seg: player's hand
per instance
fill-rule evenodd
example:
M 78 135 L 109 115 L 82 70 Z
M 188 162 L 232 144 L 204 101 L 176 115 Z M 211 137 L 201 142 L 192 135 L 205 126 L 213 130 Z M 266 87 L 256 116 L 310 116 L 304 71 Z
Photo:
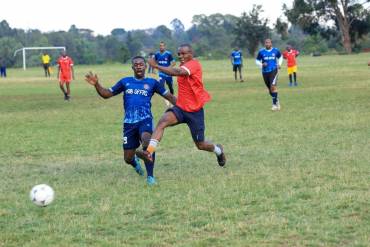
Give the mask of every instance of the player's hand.
M 90 71 L 89 73 L 85 75 L 85 81 L 86 81 L 93 86 L 95 86 L 98 82 L 99 80 L 97 74 L 94 74 Z
M 281 67 L 282 66 L 278 65 L 278 69 L 281 69 Z
M 262 63 L 263 68 L 264 67 L 267 67 L 269 65 L 267 64 L 269 63 L 266 62 Z

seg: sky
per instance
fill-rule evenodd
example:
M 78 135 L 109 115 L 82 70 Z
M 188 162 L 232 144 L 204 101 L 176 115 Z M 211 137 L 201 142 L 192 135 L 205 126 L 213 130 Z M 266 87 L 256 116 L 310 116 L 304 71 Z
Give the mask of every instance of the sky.
M 170 28 L 170 22 L 177 17 L 184 24 L 186 29 L 191 28 L 191 22 L 193 15 L 202 14 L 208 15 L 218 13 L 240 16 L 242 12 L 249 12 L 252 8 L 253 4 L 262 4 L 264 12 L 261 15 L 270 19 L 270 24 L 275 22 L 276 18 L 282 15 L 282 5 L 284 3 L 291 7 L 293 0 L 194 0 L 178 1 L 162 0 L 158 1 L 150 0 L 138 0 L 137 2 L 133 0 L 99 0 L 94 1 L 74 0 L 53 1 L 47 0 L 6 0 L 1 2 L 0 13 L 0 21 L 6 20 L 12 28 L 33 29 L 38 29 L 43 32 L 58 31 L 62 30 L 67 31 L 73 24 L 80 28 L 87 28 L 93 30 L 95 34 L 108 35 L 115 28 L 123 28 L 127 31 L 135 29 L 141 29 L 154 28 L 160 25 L 165 25 Z

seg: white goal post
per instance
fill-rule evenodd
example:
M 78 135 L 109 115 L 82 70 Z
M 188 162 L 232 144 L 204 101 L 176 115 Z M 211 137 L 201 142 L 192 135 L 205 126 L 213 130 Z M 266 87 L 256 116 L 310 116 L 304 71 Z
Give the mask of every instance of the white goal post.
M 15 57 L 18 52 L 22 51 L 23 59 L 23 70 L 26 70 L 26 50 L 64 50 L 65 52 L 66 48 L 67 47 L 61 46 L 59 47 L 24 47 L 15 51 L 14 54 Z

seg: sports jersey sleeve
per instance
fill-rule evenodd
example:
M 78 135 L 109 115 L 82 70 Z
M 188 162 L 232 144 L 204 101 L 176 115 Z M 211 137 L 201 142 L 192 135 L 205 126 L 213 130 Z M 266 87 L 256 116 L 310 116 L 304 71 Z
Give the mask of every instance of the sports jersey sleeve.
M 262 62 L 263 58 L 261 52 L 258 52 L 258 54 L 255 61 L 256 65 L 260 68 L 262 68 Z
M 69 59 L 70 65 L 71 66 L 75 65 L 74 64 L 73 60 L 72 59 L 72 58 Z
M 109 87 L 109 91 L 113 93 L 113 95 L 117 95 L 124 91 L 125 90 L 123 80 L 119 80 L 121 81 L 118 81 L 115 85 L 110 88 Z
M 156 80 L 155 79 L 155 84 L 154 88 L 155 86 L 154 91 L 158 94 L 159 94 L 163 96 L 167 94 L 168 92 L 169 91 L 165 89 L 164 84 L 160 83 Z
M 279 58 L 282 56 L 280 51 L 278 50 L 276 50 L 276 57 Z

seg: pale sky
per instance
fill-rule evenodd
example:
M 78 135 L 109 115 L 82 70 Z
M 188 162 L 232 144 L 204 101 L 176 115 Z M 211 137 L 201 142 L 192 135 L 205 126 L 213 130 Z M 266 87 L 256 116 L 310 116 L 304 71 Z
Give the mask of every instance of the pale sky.
M 12 28 L 33 29 L 38 29 L 44 32 L 64 30 L 66 32 L 73 23 L 79 28 L 87 28 L 92 30 L 97 34 L 107 35 L 115 28 L 123 28 L 126 30 L 154 28 L 160 25 L 165 25 L 170 28 L 170 22 L 175 18 L 180 19 L 187 30 L 191 25 L 192 17 L 197 14 L 204 14 L 208 15 L 218 13 L 240 16 L 242 12 L 249 12 L 252 8 L 253 4 L 262 4 L 264 11 L 263 16 L 270 18 L 270 25 L 276 21 L 276 18 L 282 15 L 282 6 L 284 2 L 290 7 L 294 0 L 193 0 L 179 1 L 161 0 L 157 1 L 153 0 L 125 0 L 105 0 L 101 1 L 67 0 L 58 1 L 42 0 L 7 0 L 1 1 L 0 10 L 0 21 L 6 20 Z

